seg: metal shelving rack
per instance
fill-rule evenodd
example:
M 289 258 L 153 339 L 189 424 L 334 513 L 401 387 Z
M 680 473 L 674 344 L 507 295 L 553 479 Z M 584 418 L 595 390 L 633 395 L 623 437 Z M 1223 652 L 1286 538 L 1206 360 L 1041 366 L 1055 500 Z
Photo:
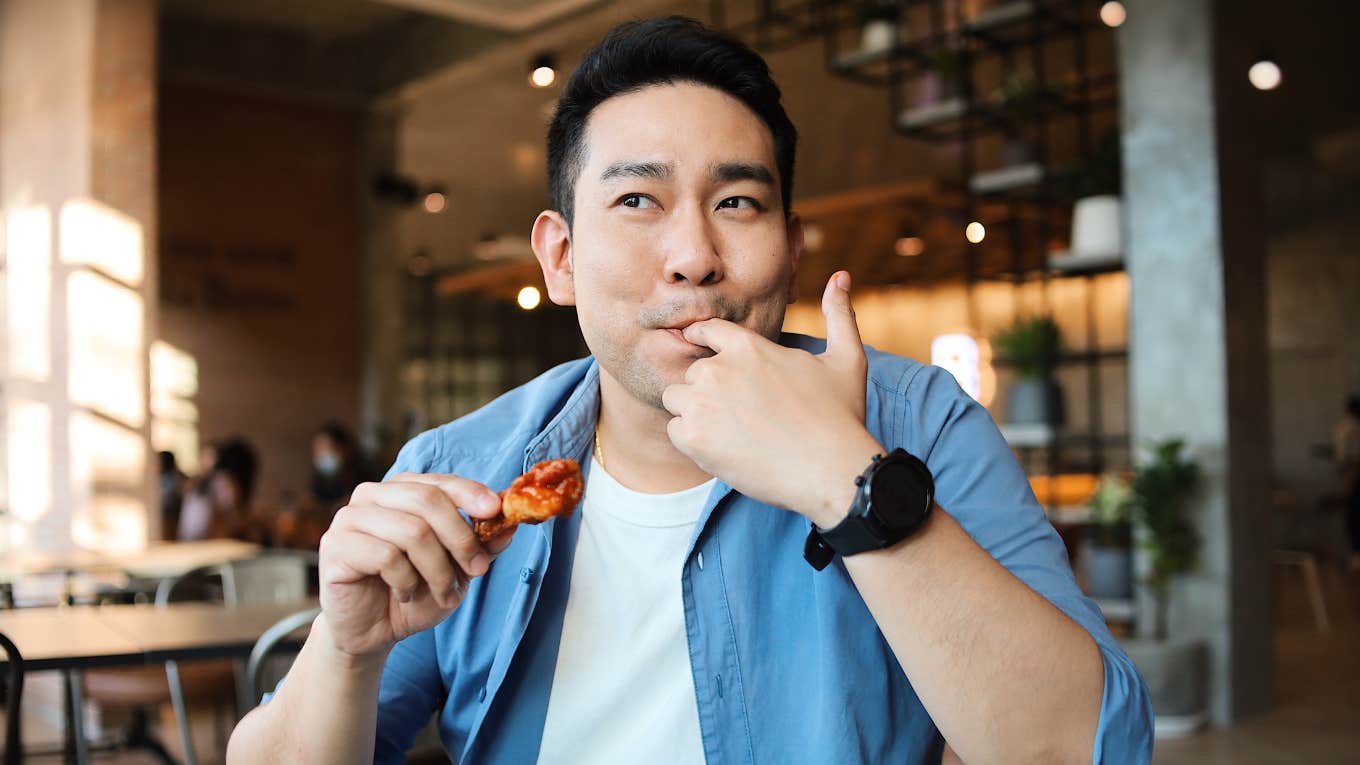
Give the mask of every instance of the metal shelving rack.
M 974 285 L 991 279 L 1018 285 L 1040 281 L 1041 311 L 1047 313 L 1047 286 L 1050 279 L 1083 279 L 1086 284 L 1086 331 L 1090 348 L 1059 358 L 1060 365 L 1084 368 L 1090 415 L 1087 428 L 1065 431 L 1053 423 L 1012 442 L 1028 471 L 1054 473 L 1079 469 L 1097 473 L 1110 468 L 1109 447 L 1127 444 L 1127 435 L 1103 433 L 1101 366 L 1126 360 L 1126 350 L 1097 348 L 1094 279 L 1123 269 L 1118 259 L 1050 258 L 1050 243 L 1065 231 L 1071 200 L 1063 197 L 1057 185 L 1060 163 L 1093 152 L 1096 116 L 1117 109 L 1117 82 L 1112 60 L 1108 71 L 1096 71 L 1090 51 L 1092 36 L 1111 32 L 1099 23 L 1095 0 L 1000 0 L 967 17 L 961 0 L 898 0 L 898 42 L 890 48 L 866 51 L 847 41 L 858 36 L 862 3 L 827 0 L 712 0 L 711 17 L 715 24 L 766 52 L 816 40 L 821 42 L 827 71 L 838 78 L 884 89 L 897 132 L 914 139 L 959 147 L 959 181 L 966 220 L 974 220 L 980 209 L 1006 211 L 998 218 L 982 222 L 1008 238 L 1009 262 L 1004 268 L 986 267 L 976 246 L 966 248 L 964 271 L 975 326 Z M 1033 99 L 1022 121 L 994 99 L 979 97 L 979 83 L 1027 68 L 1033 78 Z M 1018 165 L 983 167 L 982 144 L 1008 136 L 1024 135 L 1034 149 L 1032 161 Z M 1058 145 L 1055 135 L 1060 128 L 1074 135 L 1074 146 Z M 1063 456 L 1078 447 L 1088 455 L 1080 466 Z M 920 95 L 934 85 L 937 95 L 953 94 L 922 103 Z

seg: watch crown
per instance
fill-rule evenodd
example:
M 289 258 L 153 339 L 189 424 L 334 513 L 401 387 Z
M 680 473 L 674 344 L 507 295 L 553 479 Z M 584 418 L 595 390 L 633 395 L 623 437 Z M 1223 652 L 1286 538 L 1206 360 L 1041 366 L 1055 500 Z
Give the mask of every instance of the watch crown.
M 855 477 L 854 481 L 856 486 L 862 486 L 864 482 L 864 477 L 862 475 Z

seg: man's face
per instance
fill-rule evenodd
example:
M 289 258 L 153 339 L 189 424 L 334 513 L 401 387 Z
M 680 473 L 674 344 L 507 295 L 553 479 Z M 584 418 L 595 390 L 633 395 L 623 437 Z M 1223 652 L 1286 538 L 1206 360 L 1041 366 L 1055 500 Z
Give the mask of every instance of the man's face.
M 584 161 L 575 186 L 575 212 L 571 240 L 574 300 L 585 340 L 603 368 L 637 399 L 660 409 L 662 392 L 668 384 L 682 381 L 689 363 L 712 352 L 686 342 L 680 332 L 688 323 L 714 317 L 730 320 L 774 340 L 780 331 L 802 240 L 799 221 L 784 217 L 771 132 L 742 102 L 716 89 L 683 83 L 653 86 L 607 100 L 592 112 L 586 128 Z

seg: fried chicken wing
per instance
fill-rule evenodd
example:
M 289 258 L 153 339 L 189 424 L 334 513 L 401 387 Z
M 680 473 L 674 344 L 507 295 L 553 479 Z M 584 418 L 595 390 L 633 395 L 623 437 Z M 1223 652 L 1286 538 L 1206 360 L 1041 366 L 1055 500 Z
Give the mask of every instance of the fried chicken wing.
M 514 480 L 509 488 L 501 492 L 502 514 L 490 519 L 475 519 L 473 526 L 478 538 L 484 542 L 521 523 L 536 524 L 557 516 L 569 514 L 580 501 L 583 491 L 583 481 L 578 463 L 571 459 L 557 459 L 537 463 L 528 472 Z

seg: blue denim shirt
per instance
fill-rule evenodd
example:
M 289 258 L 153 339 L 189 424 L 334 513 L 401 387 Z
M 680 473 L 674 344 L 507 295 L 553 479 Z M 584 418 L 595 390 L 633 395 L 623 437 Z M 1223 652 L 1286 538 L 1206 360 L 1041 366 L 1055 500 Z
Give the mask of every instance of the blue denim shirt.
M 687 639 L 705 756 L 708 763 L 938 763 L 943 740 L 839 559 L 818 573 L 801 556 L 810 522 L 797 514 L 746 498 L 719 481 L 708 497 L 680 572 Z M 461 764 L 535 762 L 541 738 L 567 596 L 579 515 L 520 529 L 486 575 L 475 580 L 461 605 L 442 624 L 397 643 L 387 661 L 381 685 L 375 763 L 401 763 L 416 734 L 436 712 L 444 747 Z M 968 397 L 946 371 L 870 349 L 866 425 L 886 448 L 902 447 L 924 460 L 935 475 L 938 502 L 999 562 L 1086 629 L 1098 644 L 1104 663 L 1104 686 L 1093 760 L 1099 763 L 1138 763 L 1150 760 L 1152 716 L 1146 685 L 1107 629 L 1098 609 L 1078 591 L 1060 539 L 1041 510 L 1020 467 L 985 409 Z M 589 357 L 557 367 L 469 415 L 425 433 L 405 445 L 392 471 L 453 473 L 500 489 L 538 460 L 575 457 L 587 468 L 599 402 L 598 365 Z M 782 343 L 820 353 L 823 340 L 784 334 Z M 637 677 L 638 693 L 646 693 L 647 677 Z

